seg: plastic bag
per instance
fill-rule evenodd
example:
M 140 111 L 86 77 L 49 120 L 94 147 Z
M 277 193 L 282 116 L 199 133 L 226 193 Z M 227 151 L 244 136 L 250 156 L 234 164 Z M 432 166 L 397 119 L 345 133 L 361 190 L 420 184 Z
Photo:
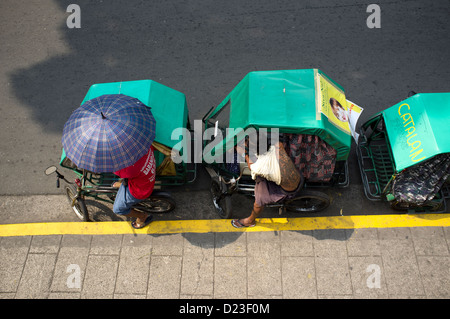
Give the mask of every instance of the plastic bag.
M 255 180 L 257 175 L 261 176 L 270 181 L 272 181 L 279 185 L 281 184 L 281 175 L 279 163 L 276 154 L 276 148 L 272 145 L 269 150 L 265 153 L 261 155 L 257 156 L 256 162 L 251 165 L 251 171 L 252 179 Z
M 399 173 L 392 184 L 391 192 L 397 201 L 419 206 L 426 205 L 427 202 L 432 200 L 450 176 L 450 153 L 445 153 L 443 154 L 439 154 L 428 160 L 408 168 Z

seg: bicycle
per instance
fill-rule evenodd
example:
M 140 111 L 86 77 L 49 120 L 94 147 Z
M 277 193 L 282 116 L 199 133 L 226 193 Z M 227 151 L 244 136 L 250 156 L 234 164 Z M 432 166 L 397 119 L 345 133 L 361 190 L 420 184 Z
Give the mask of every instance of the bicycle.
M 44 171 L 47 176 L 56 173 L 57 179 L 57 188 L 60 188 L 60 179 L 66 183 L 64 187 L 64 192 L 72 209 L 81 221 L 89 221 L 89 216 L 87 206 L 85 201 L 87 197 L 95 198 L 93 199 L 113 204 L 119 187 L 111 186 L 120 179 L 113 174 L 96 174 L 86 171 L 84 171 L 80 178 L 76 178 L 74 182 L 70 182 L 57 170 L 56 166 L 50 166 Z M 176 202 L 169 193 L 158 190 L 154 190 L 150 197 L 135 205 L 133 208 L 140 211 L 148 213 L 154 213 L 161 214 L 171 212 L 176 206 Z

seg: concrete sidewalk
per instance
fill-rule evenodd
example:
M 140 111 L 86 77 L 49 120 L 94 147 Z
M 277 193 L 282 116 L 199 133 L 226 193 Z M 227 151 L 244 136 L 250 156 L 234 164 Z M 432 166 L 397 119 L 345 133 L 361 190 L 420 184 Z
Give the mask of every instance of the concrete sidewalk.
M 236 232 L 160 234 L 84 235 L 61 235 L 0 237 L 0 298 L 12 298 L 153 298 L 263 299 L 320 298 L 450 298 L 450 227 L 404 227 L 397 228 L 343 229 L 292 231 Z

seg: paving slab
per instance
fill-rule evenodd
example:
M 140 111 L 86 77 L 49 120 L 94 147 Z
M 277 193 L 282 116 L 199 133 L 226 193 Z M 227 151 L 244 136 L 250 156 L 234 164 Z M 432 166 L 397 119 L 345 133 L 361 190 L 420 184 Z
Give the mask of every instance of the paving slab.
M 93 299 L 110 299 L 114 296 L 116 277 L 117 279 L 117 272 L 119 261 L 119 256 L 97 255 L 93 255 L 88 257 L 85 279 L 82 287 L 81 296 L 82 298 Z
M 147 294 L 147 298 L 153 299 L 157 298 L 162 299 L 175 299 L 180 298 L 180 284 L 181 280 L 182 258 L 181 256 L 168 255 L 164 256 L 160 255 L 152 256 L 149 273 L 149 277 Z
M 214 285 L 214 233 L 207 233 L 205 234 L 185 234 L 182 268 L 180 294 L 185 295 L 213 295 Z
M 248 296 L 282 296 L 281 255 L 279 232 L 263 232 L 261 233 L 247 233 L 247 269 L 248 291 Z
M 425 296 L 425 292 L 422 283 L 412 240 L 410 239 L 384 239 L 380 241 L 385 275 L 389 294 L 392 295 L 415 296 Z
M 56 258 L 56 254 L 41 254 L 29 253 L 21 276 L 19 285 L 16 292 L 15 298 L 20 299 L 47 299 L 50 292 L 50 285 L 51 285 Z
M 147 235 L 140 235 L 136 236 L 130 235 L 124 235 L 120 253 L 120 259 L 114 294 L 145 295 L 147 291 L 149 271 L 150 260 L 152 249 L 152 237 Z
M 286 299 L 313 299 L 317 298 L 317 289 L 315 260 L 314 257 L 297 257 L 288 256 L 290 257 L 282 256 L 281 262 L 283 298 Z
M 358 257 L 352 256 L 348 258 L 353 292 L 353 296 L 360 299 L 385 299 L 389 297 L 384 272 L 382 256 L 360 256 Z
M 214 260 L 214 298 L 221 299 L 247 299 L 247 260 L 246 256 L 216 256 Z

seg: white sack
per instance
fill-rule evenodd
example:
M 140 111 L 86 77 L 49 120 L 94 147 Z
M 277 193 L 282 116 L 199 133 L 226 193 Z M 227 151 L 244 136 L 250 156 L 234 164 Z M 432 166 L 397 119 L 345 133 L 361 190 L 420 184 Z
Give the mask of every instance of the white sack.
M 253 180 L 255 180 L 257 175 L 261 176 L 270 181 L 274 182 L 279 186 L 281 182 L 281 176 L 280 169 L 278 161 L 276 157 L 276 150 L 275 146 L 271 146 L 269 150 L 265 153 L 261 155 L 257 156 L 257 161 L 251 165 L 251 175 Z

